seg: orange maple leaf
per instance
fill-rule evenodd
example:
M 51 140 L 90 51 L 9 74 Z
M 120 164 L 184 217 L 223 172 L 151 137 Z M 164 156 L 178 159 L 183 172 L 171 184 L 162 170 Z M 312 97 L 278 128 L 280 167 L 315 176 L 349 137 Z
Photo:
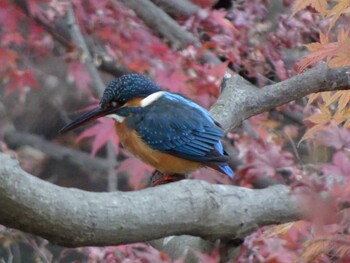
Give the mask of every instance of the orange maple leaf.
M 325 103 L 325 106 L 329 106 L 336 101 L 341 97 L 341 93 L 339 92 L 335 92 L 329 91 L 331 92 L 322 92 L 321 95 L 322 98 Z
M 338 30 L 337 38 L 339 45 L 339 47 L 335 55 L 329 60 L 328 64 L 330 67 L 334 67 L 349 66 L 350 64 L 350 43 L 349 30 L 346 31 L 342 29 Z
M 329 110 L 325 105 L 321 104 L 320 106 L 319 104 L 320 112 L 321 113 L 317 113 L 305 119 L 317 124 L 316 125 L 306 131 L 306 132 L 301 139 L 299 143 L 299 144 L 303 141 L 312 138 L 316 132 L 323 129 L 326 123 L 330 122 L 332 120 L 332 116 L 330 111 Z
M 321 32 L 320 33 L 320 42 L 310 43 L 312 44 L 307 44 L 306 46 L 310 52 L 310 53 L 303 58 L 299 63 L 299 66 L 298 71 L 301 72 L 307 68 L 308 66 L 313 65 L 321 61 L 326 59 L 327 63 L 328 62 L 334 57 L 335 57 L 340 48 L 341 44 L 342 43 L 334 42 L 329 43 L 328 41 L 328 37 Z
M 307 106 L 311 105 L 311 103 L 315 101 L 319 96 L 319 93 L 313 93 L 309 95 L 308 98 Z
M 338 108 L 339 110 L 343 110 L 350 101 L 350 91 L 341 91 L 339 92 L 341 95 L 338 102 Z
M 329 27 L 329 30 L 333 27 L 342 14 L 350 12 L 350 0 L 336 0 L 337 4 L 333 6 L 330 10 L 325 10 L 326 18 L 328 18 L 332 17 Z
M 319 105 L 320 109 L 320 113 L 317 113 L 305 119 L 317 124 L 322 124 L 326 123 L 331 120 L 332 115 L 328 108 L 324 105 Z
M 322 15 L 326 12 L 328 4 L 327 5 L 327 0 L 296 0 L 293 6 L 292 11 L 293 11 L 292 16 L 293 16 L 298 12 L 303 9 L 304 9 L 308 6 L 309 6 L 313 7 L 316 11 Z

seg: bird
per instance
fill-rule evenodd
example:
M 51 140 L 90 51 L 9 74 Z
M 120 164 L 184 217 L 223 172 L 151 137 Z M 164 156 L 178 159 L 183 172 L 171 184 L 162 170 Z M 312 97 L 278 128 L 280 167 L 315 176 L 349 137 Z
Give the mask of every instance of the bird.
M 191 100 L 179 94 L 163 90 L 154 82 L 141 74 L 131 73 L 115 79 L 108 84 L 97 107 L 83 114 L 61 129 L 58 133 L 65 133 L 102 117 L 107 117 L 113 119 L 116 132 L 123 147 L 147 164 L 153 167 L 162 174 L 169 177 L 179 174 L 188 174 L 202 167 L 209 167 L 231 178 L 235 176 L 228 164 L 228 154 L 224 151 L 221 141 L 223 131 L 219 124 L 211 117 L 208 111 Z

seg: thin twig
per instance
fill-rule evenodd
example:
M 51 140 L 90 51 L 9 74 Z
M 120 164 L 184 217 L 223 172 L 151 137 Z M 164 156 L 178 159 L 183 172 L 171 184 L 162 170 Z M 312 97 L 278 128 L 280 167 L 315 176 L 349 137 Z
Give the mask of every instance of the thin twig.
M 80 47 L 83 53 L 83 60 L 84 64 L 89 72 L 93 81 L 94 81 L 94 85 L 90 85 L 91 89 L 96 92 L 94 93 L 99 97 L 101 97 L 105 88 L 105 85 L 102 80 L 97 69 L 85 40 L 85 39 L 80 30 L 75 18 L 72 3 L 68 2 L 67 20 L 68 28 L 70 29 L 70 33 L 73 40 L 78 47 Z M 112 142 L 108 142 L 106 147 L 107 151 L 107 157 L 109 165 L 108 174 L 108 189 L 113 191 L 117 189 L 117 184 L 115 168 L 118 165 L 113 147 L 111 143 Z

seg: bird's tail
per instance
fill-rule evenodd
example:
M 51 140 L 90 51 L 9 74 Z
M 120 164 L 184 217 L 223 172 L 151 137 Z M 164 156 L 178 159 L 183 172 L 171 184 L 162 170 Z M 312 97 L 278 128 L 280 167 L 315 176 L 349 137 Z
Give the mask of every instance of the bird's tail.
M 217 168 L 218 171 L 223 173 L 230 177 L 231 178 L 235 177 L 234 176 L 234 173 L 231 168 L 227 165 L 219 165 L 217 166 L 218 170 Z
M 230 165 L 224 164 L 209 164 L 208 166 L 211 168 L 216 170 L 226 175 L 231 178 L 233 178 L 235 174 L 234 173 L 230 167 L 228 166 Z

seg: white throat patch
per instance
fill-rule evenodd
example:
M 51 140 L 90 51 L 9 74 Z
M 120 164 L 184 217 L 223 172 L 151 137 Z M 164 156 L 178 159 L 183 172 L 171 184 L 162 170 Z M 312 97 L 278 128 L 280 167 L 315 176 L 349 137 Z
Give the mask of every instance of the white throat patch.
M 157 100 L 163 95 L 164 91 L 160 91 L 156 92 L 148 96 L 142 100 L 141 99 L 140 105 L 141 107 L 145 107 L 151 104 Z
M 122 123 L 124 121 L 125 117 L 115 114 L 110 114 L 105 116 L 105 117 L 111 118 L 116 120 L 117 122 Z

